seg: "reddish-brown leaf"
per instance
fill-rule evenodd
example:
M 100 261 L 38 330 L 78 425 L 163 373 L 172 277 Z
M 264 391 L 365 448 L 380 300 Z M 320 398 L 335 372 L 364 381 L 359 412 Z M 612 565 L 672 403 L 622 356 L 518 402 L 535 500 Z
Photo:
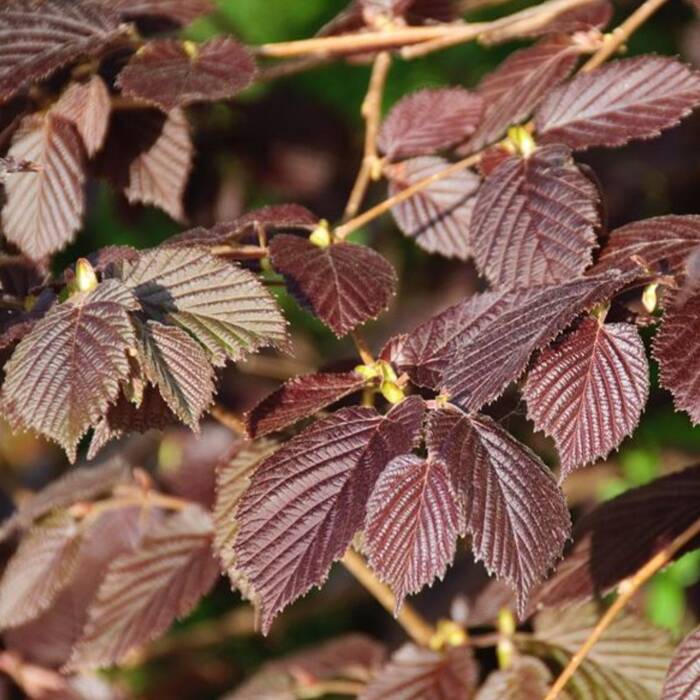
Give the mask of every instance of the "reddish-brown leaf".
M 575 166 L 568 148 L 557 144 L 538 149 L 528 158 L 512 157 L 500 164 L 487 178 L 479 191 L 471 222 L 471 240 L 477 266 L 494 285 L 501 287 L 525 287 L 567 281 L 580 275 L 590 265 L 596 240 L 595 231 L 599 224 L 597 187 Z
M 467 148 L 470 153 L 479 150 L 503 136 L 509 126 L 519 124 L 528 117 L 551 89 L 567 77 L 575 65 L 580 52 L 568 37 L 559 36 L 544 39 L 533 46 L 514 52 L 494 71 L 483 80 L 478 89 L 484 100 L 484 115 L 477 131 L 467 144 Z
M 216 8 L 211 0 L 101 0 L 112 7 L 128 20 L 144 16 L 168 19 L 183 25 L 188 24 L 202 16 L 213 12 Z
M 524 656 L 515 659 L 513 665 L 508 669 L 491 673 L 477 694 L 474 700 L 539 700 L 545 697 L 549 689 L 551 677 L 551 673 L 545 664 L 535 658 Z
M 535 454 L 514 438 L 489 417 L 476 415 L 469 417 L 452 407 L 430 413 L 427 442 L 430 453 L 442 459 L 449 467 L 456 489 L 466 511 L 466 524 L 476 558 L 483 561 L 489 571 L 510 584 L 517 592 L 519 612 L 523 615 L 530 591 L 545 575 L 561 554 L 570 533 L 570 518 L 564 497 L 548 469 Z
M 470 700 L 478 682 L 478 670 L 468 646 L 451 647 L 442 652 L 434 651 L 411 644 L 406 644 L 394 653 L 387 665 L 360 695 L 358 700 L 441 700 Z
M 540 28 L 527 32 L 524 36 L 539 36 L 547 34 L 586 32 L 592 29 L 602 30 L 608 25 L 613 16 L 614 9 L 609 0 L 593 0 L 589 3 L 572 9 L 559 14 L 554 20 Z
M 14 137 L 9 155 L 19 161 L 28 160 L 39 165 L 39 172 L 20 173 L 9 179 L 5 185 L 7 202 L 2 211 L 3 232 L 7 239 L 16 245 L 31 258 L 38 259 L 60 250 L 70 242 L 81 225 L 85 204 L 84 186 L 85 178 L 85 156 L 80 137 L 72 123 L 59 116 L 50 113 L 43 117 L 32 115 L 24 119 Z
M 538 109 L 535 120 L 539 141 L 543 143 L 564 143 L 576 150 L 597 146 L 621 146 L 634 139 L 644 139 L 658 136 L 663 130 L 674 126 L 700 103 L 700 77 L 687 66 L 673 59 L 659 56 L 642 56 L 613 62 L 594 71 L 581 74 L 552 91 Z
M 169 39 L 151 41 L 135 54 L 117 78 L 117 83 L 124 94 L 156 105 L 169 112 L 178 107 L 183 107 L 195 102 L 223 100 L 232 98 L 252 82 L 256 69 L 254 61 L 248 50 L 231 37 L 220 37 L 208 41 L 201 45 Z
M 392 589 L 396 597 L 395 612 L 398 613 L 406 594 L 417 593 L 436 578 L 442 578 L 454 558 L 458 535 L 463 528 L 463 514 L 446 464 L 438 457 L 422 458 L 411 454 L 399 456 L 388 464 L 378 479 L 367 506 L 367 517 L 364 529 L 364 546 L 371 567 Z
M 676 274 L 683 271 L 686 260 L 691 251 L 700 245 L 700 216 L 689 215 L 685 216 L 670 215 L 633 222 L 613 231 L 594 268 L 594 272 L 616 269 L 633 272 L 647 269 L 655 273 L 666 274 Z
M 2 50 L 0 57 L 0 102 L 6 101 L 18 92 L 36 81 L 42 80 L 60 68 L 84 55 L 93 55 L 113 40 L 121 31 L 118 15 L 113 10 L 88 0 L 6 0 L 0 10 L 0 43 Z
M 672 300 L 665 308 L 662 325 L 654 341 L 653 354 L 659 364 L 660 379 L 661 385 L 672 393 L 676 409 L 686 411 L 694 424 L 700 424 L 700 368 L 697 359 L 700 348 L 700 293 L 696 292 L 684 299 Z
M 118 661 L 132 649 L 145 643 L 164 633 L 173 621 L 189 613 L 214 584 L 219 572 L 211 550 L 212 526 L 209 514 L 194 506 L 175 514 L 151 528 L 137 548 L 111 561 L 96 597 L 89 610 L 89 618 L 66 667 L 73 670 L 108 666 Z
M 378 147 L 390 160 L 395 161 L 417 156 L 429 155 L 462 142 L 473 133 L 477 126 L 482 112 L 482 97 L 461 88 L 440 88 L 422 90 L 409 95 L 398 102 L 393 108 L 382 124 L 378 137 Z
M 238 583 L 244 595 L 258 606 L 263 632 L 267 633 L 276 614 L 293 601 L 324 581 L 333 562 L 343 555 L 355 534 L 363 525 L 368 499 L 375 482 L 385 465 L 395 457 L 411 450 L 422 426 L 424 405 L 421 399 L 412 396 L 396 406 L 384 417 L 369 408 L 345 408 L 312 425 L 263 462 L 253 477 L 251 485 L 239 505 L 237 515 L 239 528 L 234 547 Z
M 695 628 L 682 642 L 674 654 L 663 689 L 661 700 L 692 700 L 698 697 L 700 692 L 700 628 Z
M 464 338 L 457 341 L 458 352 L 454 353 L 444 373 L 443 386 L 454 402 L 467 411 L 477 410 L 500 395 L 508 385 L 522 374 L 533 352 L 545 346 L 572 322 L 580 313 L 612 295 L 626 283 L 626 277 L 612 271 L 603 275 L 575 280 L 558 285 L 511 292 L 505 295 L 498 313 L 492 314 L 480 324 L 478 333 L 468 326 Z
M 87 83 L 71 83 L 51 111 L 73 123 L 81 137 L 88 156 L 93 156 L 104 144 L 111 114 L 111 100 L 108 88 L 103 79 L 98 75 L 94 75 Z
M 295 377 L 289 380 L 246 413 L 245 419 L 247 432 L 252 439 L 278 431 L 314 414 L 348 395 L 359 391 L 366 383 L 365 379 L 354 372 L 344 373 L 324 373 Z
M 614 499 L 603 504 L 581 519 L 574 528 L 574 546 L 558 568 L 556 573 L 533 597 L 533 603 L 555 606 L 605 595 L 621 581 L 631 576 L 652 557 L 700 517 L 700 467 L 696 466 L 657 480 L 645 486 L 629 491 Z M 696 548 L 699 543 L 697 538 L 687 548 Z
M 183 196 L 190 172 L 194 153 L 188 122 L 183 112 L 177 109 L 169 113 L 158 137 L 152 145 L 129 163 L 129 181 L 124 192 L 130 203 L 152 204 L 162 209 L 173 218 L 180 221 L 184 219 Z
M 395 292 L 397 281 L 394 269 L 383 257 L 368 247 L 343 242 L 324 247 L 316 246 L 306 238 L 283 234 L 274 237 L 270 245 L 271 260 L 276 270 L 283 274 L 291 292 L 300 304 L 308 308 L 340 338 L 365 321 L 375 318 L 386 309 Z
M 524 394 L 528 407 L 528 416 L 538 429 L 555 438 L 561 461 L 563 479 L 576 468 L 605 457 L 636 427 L 647 400 L 649 389 L 649 370 L 643 343 L 635 325 L 625 323 L 603 324 L 590 317 L 562 341 L 542 352 L 529 374 Z
M 471 255 L 470 236 L 470 223 L 480 181 L 479 177 L 468 169 L 442 179 L 425 188 L 412 197 L 392 207 L 392 213 L 399 227 L 404 234 L 414 239 L 419 246 L 428 252 L 465 260 Z M 432 176 L 448 167 L 450 163 L 441 158 L 426 156 L 413 159 L 388 167 L 385 173 L 389 179 L 389 194 L 393 196 L 423 179 Z
M 20 343 L 5 367 L 6 377 L 2 390 L 4 413 L 16 430 L 34 430 L 62 445 L 71 461 L 75 460 L 78 443 L 88 429 L 99 421 L 118 396 L 121 382 L 126 380 L 130 371 L 127 352 L 136 342 L 128 310 L 134 310 L 136 302 L 132 294 L 117 280 L 106 280 L 90 293 L 82 292 L 53 307 Z

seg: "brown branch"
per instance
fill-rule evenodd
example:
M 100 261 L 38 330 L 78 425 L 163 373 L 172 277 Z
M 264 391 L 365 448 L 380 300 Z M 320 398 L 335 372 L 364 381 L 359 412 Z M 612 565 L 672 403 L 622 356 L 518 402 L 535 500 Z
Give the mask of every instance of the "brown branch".
M 352 331 L 350 335 L 355 345 L 356 349 L 364 364 L 369 365 L 373 364 L 375 360 L 373 355 L 367 343 L 360 333 L 359 331 Z
M 378 159 L 377 147 L 376 143 L 381 121 L 381 110 L 386 82 L 391 62 L 391 53 L 384 51 L 378 54 L 375 59 L 367 93 L 363 103 L 361 111 L 366 123 L 365 140 L 363 156 L 363 160 L 345 211 L 345 218 L 350 219 L 357 214 L 363 201 L 377 165 Z
M 294 691 L 296 697 L 302 700 L 310 700 L 318 698 L 322 698 L 329 695 L 359 695 L 366 689 L 366 684 L 360 682 L 347 680 L 339 680 L 335 681 L 321 681 L 309 685 L 297 686 Z
M 618 587 L 619 596 L 603 616 L 582 645 L 559 676 L 544 700 L 555 700 L 585 659 L 591 650 L 619 614 L 639 590 L 651 577 L 668 564 L 683 547 L 700 533 L 700 518 L 651 559 L 630 578 L 622 582 Z
M 581 68 L 581 72 L 588 72 L 598 67 L 617 52 L 620 47 L 627 42 L 634 32 L 661 7 L 668 0 L 647 0 L 639 7 L 621 24 L 606 36 L 604 44 Z
M 347 570 L 363 585 L 384 608 L 393 615 L 396 601 L 393 592 L 374 575 L 361 556 L 349 548 L 341 561 Z M 428 646 L 435 633 L 435 629 L 418 613 L 406 601 L 396 617 L 397 621 L 415 642 L 424 646 Z
M 246 436 L 246 430 L 245 425 L 241 419 L 226 408 L 220 404 L 216 403 L 210 408 L 210 413 L 213 418 L 237 435 Z

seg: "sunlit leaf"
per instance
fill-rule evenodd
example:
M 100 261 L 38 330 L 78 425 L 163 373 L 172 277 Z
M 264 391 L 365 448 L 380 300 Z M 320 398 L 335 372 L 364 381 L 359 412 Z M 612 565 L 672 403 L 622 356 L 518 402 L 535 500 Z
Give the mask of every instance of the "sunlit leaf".
M 661 700 L 693 700 L 698 697 L 698 693 L 700 689 L 700 633 L 697 628 L 683 640 L 675 652 L 672 661 L 667 677 L 664 683 Z
M 607 456 L 636 426 L 646 403 L 649 390 L 649 370 L 643 343 L 635 325 L 619 323 L 606 324 L 587 318 L 581 325 L 561 342 L 541 353 L 529 374 L 524 393 L 528 406 L 528 416 L 538 429 L 555 438 L 561 461 L 563 479 L 576 468 Z
M 43 117 L 32 115 L 24 119 L 14 137 L 9 155 L 18 161 L 27 160 L 37 164 L 40 171 L 21 173 L 9 178 L 5 185 L 7 202 L 2 211 L 3 235 L 31 258 L 38 259 L 62 249 L 70 242 L 81 225 L 85 204 L 84 186 L 85 178 L 85 157 L 80 137 L 72 123 L 59 116 L 50 113 Z
M 169 39 L 151 41 L 135 54 L 119 76 L 116 82 L 125 95 L 157 105 L 167 112 L 197 102 L 230 99 L 252 82 L 255 74 L 255 64 L 249 52 L 231 36 L 212 39 L 201 45 Z
M 671 58 L 656 56 L 642 56 L 613 62 L 594 71 L 581 74 L 551 92 L 538 109 L 535 120 L 539 141 L 543 143 L 564 143 L 577 150 L 595 146 L 621 146 L 634 139 L 650 138 L 675 125 L 700 103 L 700 77 L 687 66 Z
M 274 237 L 270 245 L 271 259 L 276 270 L 283 274 L 291 292 L 302 305 L 308 308 L 330 328 L 339 337 L 345 335 L 359 325 L 378 316 L 388 305 L 395 292 L 397 281 L 394 269 L 383 257 L 368 247 L 342 242 L 323 247 L 317 246 L 305 238 L 283 234 Z
M 392 207 L 392 213 L 400 229 L 427 252 L 465 260 L 471 255 L 470 234 L 470 224 L 480 182 L 480 178 L 467 169 L 442 179 L 421 190 L 412 197 Z M 392 197 L 414 184 L 447 168 L 450 164 L 442 158 L 426 156 L 409 160 L 386 168 L 386 175 L 389 179 L 389 193 Z
M 259 611 L 263 633 L 269 631 L 273 618 L 288 604 L 325 580 L 333 562 L 343 556 L 352 539 L 364 522 L 367 502 L 375 482 L 385 465 L 395 457 L 410 451 L 421 429 L 424 410 L 422 399 L 411 397 L 396 406 L 384 417 L 371 408 L 345 408 L 317 422 L 287 443 L 259 466 L 237 512 L 239 528 L 234 547 L 239 585 L 244 595 L 254 602 Z
M 548 668 L 536 658 L 524 656 L 516 659 L 509 669 L 491 673 L 477 694 L 474 700 L 539 700 L 545 697 L 549 689 L 551 674 Z
M 558 145 L 538 149 L 528 158 L 512 157 L 500 164 L 487 178 L 479 191 L 471 222 L 471 240 L 477 266 L 494 285 L 504 287 L 524 287 L 567 281 L 582 274 L 591 262 L 593 249 L 596 243 L 595 231 L 599 224 L 597 187 L 575 166 L 568 148 Z

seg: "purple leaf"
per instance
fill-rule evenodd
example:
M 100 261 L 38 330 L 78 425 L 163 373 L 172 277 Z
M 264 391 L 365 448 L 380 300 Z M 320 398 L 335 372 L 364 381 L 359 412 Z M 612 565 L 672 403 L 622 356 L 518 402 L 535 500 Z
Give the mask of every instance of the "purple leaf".
M 470 223 L 480 181 L 479 177 L 469 170 L 465 170 L 438 181 L 423 189 L 412 197 L 392 207 L 392 213 L 400 229 L 427 252 L 465 260 L 471 255 L 470 236 Z M 442 158 L 426 156 L 409 160 L 386 168 L 386 175 L 389 179 L 389 195 L 394 196 L 410 186 L 447 168 L 451 164 Z
M 535 120 L 539 143 L 564 143 L 576 150 L 597 146 L 621 146 L 634 139 L 645 139 L 657 136 L 664 130 L 674 126 L 700 103 L 700 77 L 688 67 L 674 59 L 656 56 L 643 56 L 613 62 L 594 71 L 581 74 L 551 92 L 538 109 Z
M 690 700 L 697 698 L 700 685 L 700 628 L 695 628 L 682 642 L 674 654 L 663 688 L 661 700 Z
M 363 526 L 367 502 L 375 482 L 385 465 L 395 457 L 411 450 L 422 427 L 424 405 L 421 399 L 412 396 L 396 406 L 385 417 L 370 408 L 345 408 L 312 425 L 263 462 L 257 470 L 237 512 L 239 528 L 234 547 L 239 585 L 244 595 L 255 602 L 259 610 L 263 632 L 267 633 L 276 614 L 315 585 L 323 583 L 333 562 L 342 557 L 355 534 Z
M 422 90 L 409 95 L 398 102 L 392 109 L 382 124 L 378 137 L 378 147 L 392 162 L 416 156 L 430 155 L 462 142 L 474 132 L 482 114 L 482 97 L 461 88 L 440 88 Z
M 138 18 L 143 16 L 149 17 L 164 18 L 185 25 L 204 15 L 214 12 L 215 8 L 212 0 L 102 0 L 102 2 L 111 6 L 123 16 L 128 19 Z
M 341 399 L 362 389 L 366 385 L 366 380 L 354 372 L 344 373 L 323 373 L 301 376 L 292 378 L 246 413 L 245 419 L 247 432 L 251 438 L 256 438 L 278 431 L 314 414 Z
M 463 528 L 463 517 L 447 465 L 438 457 L 421 458 L 410 454 L 397 457 L 387 465 L 377 481 L 367 507 L 367 516 L 364 532 L 364 546 L 370 565 L 392 589 L 396 598 L 395 614 L 399 611 L 406 594 L 417 593 L 427 584 L 431 584 L 436 577 L 441 579 L 454 558 L 458 535 Z
M 538 700 L 545 697 L 549 689 L 551 680 L 551 674 L 547 666 L 536 658 L 524 656 L 515 659 L 512 666 L 506 670 L 492 672 L 476 695 L 475 700 Z
M 274 237 L 270 245 L 271 260 L 275 269 L 283 275 L 292 293 L 300 304 L 308 308 L 330 328 L 340 338 L 365 321 L 375 318 L 386 309 L 396 289 L 397 279 L 393 267 L 380 255 L 368 247 L 343 242 L 332 244 L 324 248 L 315 245 L 305 238 L 283 234 Z
M 576 468 L 607 456 L 611 450 L 618 448 L 623 439 L 632 432 L 638 423 L 649 393 L 649 370 L 643 343 L 635 326 L 623 323 L 605 324 L 589 318 L 561 342 L 542 352 L 529 374 L 524 393 L 528 406 L 528 416 L 538 429 L 554 438 L 560 455 L 563 479 Z
M 475 557 L 484 562 L 489 572 L 508 582 L 517 593 L 520 615 L 524 614 L 528 593 L 545 575 L 561 554 L 570 532 L 570 520 L 566 503 L 549 470 L 534 453 L 520 443 L 490 418 L 478 415 L 468 417 L 452 407 L 432 412 L 429 416 L 427 444 L 430 454 L 443 460 L 449 467 L 456 489 L 465 509 L 467 531 L 471 536 Z
M 561 13 L 550 22 L 543 27 L 527 32 L 526 36 L 538 36 L 549 34 L 587 32 L 593 29 L 602 30 L 608 25 L 613 16 L 614 8 L 608 0 L 593 0 L 589 3 Z
M 528 158 L 512 157 L 500 164 L 486 179 L 478 194 L 471 222 L 471 240 L 477 266 L 495 286 L 512 288 L 564 282 L 581 275 L 591 262 L 596 240 L 595 232 L 599 224 L 597 187 L 575 166 L 568 148 L 556 145 L 538 149 Z

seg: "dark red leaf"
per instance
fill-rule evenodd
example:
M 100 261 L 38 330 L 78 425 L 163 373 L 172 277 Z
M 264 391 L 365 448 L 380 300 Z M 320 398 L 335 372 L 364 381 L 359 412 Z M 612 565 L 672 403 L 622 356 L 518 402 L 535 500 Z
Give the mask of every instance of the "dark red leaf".
M 451 647 L 442 652 L 434 651 L 411 644 L 406 644 L 395 652 L 388 664 L 360 695 L 359 700 L 456 700 L 470 700 L 478 682 L 478 670 L 470 650 L 467 646 Z
M 609 0 L 592 0 L 592 2 L 561 13 L 553 20 L 543 27 L 527 32 L 527 36 L 538 36 L 546 34 L 585 32 L 595 29 L 602 30 L 608 25 L 613 16 L 614 9 Z
M 16 245 L 31 258 L 38 259 L 60 250 L 70 242 L 81 225 L 85 204 L 84 186 L 85 178 L 85 156 L 80 137 L 72 123 L 57 115 L 50 113 L 43 117 L 31 115 L 23 120 L 13 139 L 9 154 L 18 161 L 29 160 L 38 165 L 41 171 L 15 175 L 5 183 L 7 202 L 2 211 L 3 232 L 7 239 Z
M 567 77 L 573 69 L 579 56 L 579 50 L 568 37 L 561 36 L 544 39 L 533 46 L 514 52 L 494 71 L 483 80 L 478 89 L 484 100 L 484 115 L 477 131 L 467 144 L 468 152 L 476 152 L 504 135 L 508 127 L 519 124 L 528 117 L 551 89 Z
M 391 265 L 380 255 L 368 247 L 343 242 L 324 247 L 316 246 L 307 239 L 285 234 L 274 236 L 270 246 L 271 260 L 276 270 L 283 274 L 291 292 L 300 304 L 308 308 L 340 337 L 366 321 L 375 318 L 386 309 L 396 289 L 396 275 Z
M 502 287 L 525 287 L 567 281 L 580 275 L 590 265 L 596 241 L 595 231 L 599 224 L 597 187 L 575 166 L 568 148 L 555 145 L 538 149 L 528 158 L 512 157 L 503 162 L 487 177 L 478 194 L 471 222 L 471 240 L 477 266 L 494 285 Z
M 554 438 L 560 455 L 563 479 L 576 468 L 605 457 L 636 427 L 647 400 L 649 389 L 649 369 L 644 347 L 636 326 L 624 323 L 604 324 L 590 317 L 562 341 L 542 352 L 529 374 L 524 393 L 528 406 L 528 416 L 538 429 Z
M 419 246 L 430 253 L 437 253 L 447 257 L 455 257 L 465 260 L 471 255 L 470 236 L 470 223 L 480 180 L 474 173 L 467 169 L 440 180 L 423 189 L 412 197 L 392 207 L 392 213 L 399 227 L 404 234 L 414 239 Z M 447 168 L 450 164 L 442 158 L 426 156 L 409 160 L 387 168 L 385 173 L 389 180 L 389 195 L 393 196 L 414 184 Z
M 109 91 L 103 79 L 98 75 L 94 75 L 89 81 L 83 84 L 79 83 L 71 83 L 53 108 L 52 112 L 70 121 L 76 128 L 81 137 L 88 156 L 92 156 L 101 149 L 106 137 L 112 108 Z
M 354 372 L 345 373 L 320 373 L 292 378 L 246 413 L 245 419 L 247 431 L 252 439 L 280 430 L 314 414 L 348 395 L 359 391 L 366 383 L 365 379 Z
M 468 327 L 464 337 L 458 342 L 459 352 L 455 353 L 444 373 L 443 386 L 454 402 L 467 411 L 477 410 L 500 395 L 508 385 L 522 374 L 533 352 L 548 344 L 582 312 L 612 295 L 625 284 L 626 278 L 612 271 L 607 274 L 565 282 L 557 286 L 543 287 L 511 292 L 505 295 L 498 313 L 492 315 L 479 324 L 479 333 L 474 332 L 473 327 Z
M 551 678 L 551 673 L 545 664 L 535 658 L 526 656 L 517 658 L 509 669 L 491 673 L 477 694 L 474 700 L 539 700 L 545 697 L 549 689 Z
M 395 614 L 399 610 L 407 594 L 417 593 L 436 578 L 442 578 L 454 558 L 458 534 L 463 530 L 464 518 L 447 465 L 438 457 L 431 456 L 426 459 L 411 454 L 399 456 L 388 464 L 378 479 L 367 507 L 367 516 L 364 532 L 364 546 L 371 567 L 392 589 L 396 598 Z
M 425 407 L 421 399 L 412 397 L 395 406 L 384 418 L 371 408 L 345 408 L 314 424 L 289 442 L 261 464 L 238 508 L 239 529 L 234 546 L 239 585 L 244 595 L 258 606 L 263 633 L 267 633 L 276 614 L 315 585 L 319 585 L 324 581 L 333 562 L 342 557 L 355 534 L 363 525 L 367 501 L 375 482 L 385 465 L 395 457 L 410 451 L 420 432 Z
M 211 0 L 101 0 L 106 4 L 108 4 L 126 18 L 131 19 L 142 17 L 160 17 L 168 19 L 183 25 L 187 24 L 202 16 L 213 12 L 216 8 Z
M 700 686 L 700 628 L 696 628 L 683 641 L 675 652 L 663 689 L 661 700 L 691 700 L 697 697 Z
M 576 150 L 597 146 L 621 146 L 634 139 L 644 139 L 658 136 L 663 130 L 674 126 L 700 103 L 700 77 L 688 67 L 674 59 L 657 56 L 642 56 L 613 62 L 594 71 L 580 74 L 565 84 L 552 91 L 538 109 L 535 120 L 539 141 L 543 143 L 564 143 Z
M 461 88 L 438 88 L 418 91 L 400 100 L 393 108 L 382 124 L 378 137 L 378 147 L 390 160 L 395 161 L 417 156 L 429 155 L 462 142 L 473 133 L 480 119 L 483 105 L 481 96 Z
M 554 606 L 604 595 L 611 590 L 621 581 L 634 574 L 638 569 L 700 517 L 700 467 L 694 467 L 659 479 L 645 486 L 630 491 L 600 506 L 580 520 L 574 529 L 574 546 L 551 579 L 541 587 L 533 601 L 548 606 Z M 698 547 L 697 538 L 687 549 Z
M 530 590 L 541 581 L 561 553 L 570 533 L 570 520 L 566 503 L 549 470 L 534 453 L 520 443 L 490 418 L 477 415 L 468 417 L 450 406 L 429 414 L 427 443 L 430 454 L 441 458 L 449 467 L 456 489 L 465 509 L 467 529 L 472 539 L 472 547 L 476 558 L 483 561 L 489 571 L 512 585 L 518 596 L 518 608 L 523 615 Z
M 700 293 L 697 292 L 684 299 L 672 300 L 665 308 L 662 325 L 654 341 L 653 354 L 659 364 L 660 383 L 673 394 L 676 409 L 686 411 L 694 424 L 700 424 L 700 366 L 697 361 L 700 350 Z
M 125 95 L 157 105 L 167 112 L 197 102 L 230 99 L 250 84 L 255 76 L 256 69 L 254 61 L 248 50 L 230 36 L 212 39 L 200 45 L 169 39 L 151 41 L 135 54 L 117 78 L 117 84 Z
M 93 55 L 113 40 L 121 31 L 118 15 L 113 10 L 88 0 L 6 0 L 0 10 L 0 44 L 3 48 L 0 58 L 0 102 L 5 101 L 30 84 L 45 78 L 68 63 L 73 62 L 83 55 Z
M 654 273 L 671 274 L 682 272 L 687 258 L 691 251 L 700 245 L 700 216 L 676 216 L 672 215 L 652 218 L 631 223 L 613 231 L 594 268 L 595 272 L 613 269 L 632 272 L 647 269 Z

